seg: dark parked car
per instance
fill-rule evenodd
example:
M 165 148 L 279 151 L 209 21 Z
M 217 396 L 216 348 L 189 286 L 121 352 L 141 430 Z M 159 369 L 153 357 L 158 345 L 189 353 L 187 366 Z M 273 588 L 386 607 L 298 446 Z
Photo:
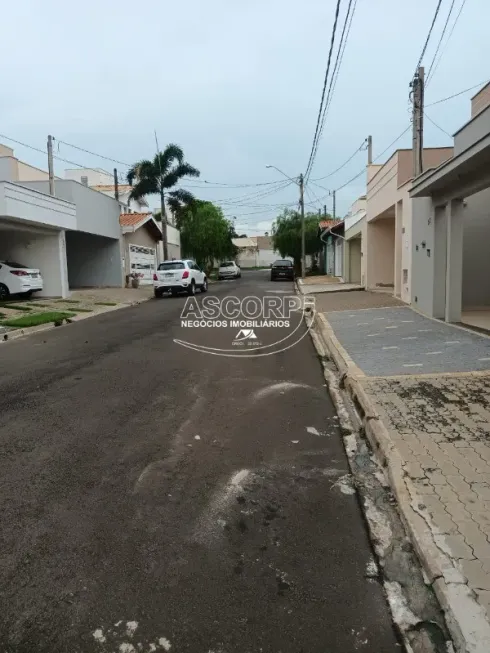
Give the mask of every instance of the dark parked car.
M 294 269 L 292 261 L 288 260 L 276 260 L 271 266 L 271 281 L 279 279 L 283 279 L 294 280 Z

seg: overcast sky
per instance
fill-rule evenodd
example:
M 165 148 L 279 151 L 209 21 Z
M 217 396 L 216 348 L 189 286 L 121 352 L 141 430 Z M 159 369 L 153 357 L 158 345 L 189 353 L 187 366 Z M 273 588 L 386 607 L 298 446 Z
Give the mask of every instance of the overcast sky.
M 321 94 L 336 0 L 249 0 L 239 3 L 232 0 L 187 0 L 181 3 L 158 0 L 114 0 L 73 3 L 62 0 L 25 0 L 2 5 L 0 112 L 0 133 L 43 149 L 48 135 L 128 163 L 155 155 L 154 128 L 162 145 L 172 141 L 183 146 L 187 160 L 201 170 L 201 179 L 224 184 L 264 183 L 281 179 L 278 173 L 264 166 L 275 165 L 292 177 L 305 170 L 311 146 Z M 373 137 L 375 157 L 409 125 L 409 85 L 438 0 L 358 0 L 348 43 L 311 178 L 318 180 L 342 164 L 370 133 Z M 490 78 L 489 3 L 485 0 L 468 0 L 426 93 L 426 105 Z M 294 184 L 270 195 L 258 195 L 270 187 L 216 188 L 192 182 L 187 185 L 202 199 L 221 200 L 227 216 L 237 216 L 237 230 L 252 235 L 268 229 L 280 203 L 294 205 L 299 194 Z M 470 118 L 470 98 L 477 90 L 427 109 L 427 114 L 450 134 Z M 328 189 L 340 187 L 363 168 L 367 157 L 363 150 L 337 174 L 318 183 Z M 112 170 L 113 164 L 63 145 L 55 153 L 81 165 Z M 363 175 L 338 193 L 337 214 L 344 215 L 357 196 L 366 192 Z M 443 0 L 440 15 L 423 64 L 429 66 L 452 0 Z M 13 147 L 18 158 L 46 168 L 45 156 L 0 138 L 1 142 Z M 426 120 L 425 146 L 451 145 L 449 137 Z M 313 210 L 326 203 L 331 211 L 331 199 L 319 186 L 309 185 L 306 198 Z M 56 160 L 55 174 L 62 176 L 66 164 Z M 398 147 L 410 147 L 409 132 L 398 143 Z M 450 25 L 462 2 L 456 0 Z

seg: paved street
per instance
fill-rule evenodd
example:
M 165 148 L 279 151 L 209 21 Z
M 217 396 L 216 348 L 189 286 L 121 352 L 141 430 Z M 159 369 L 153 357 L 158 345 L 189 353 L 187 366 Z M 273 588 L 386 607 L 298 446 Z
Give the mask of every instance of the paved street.
M 287 351 L 269 357 L 239 359 L 199 353 L 173 343 L 180 336 L 179 317 L 185 298 L 155 300 L 0 346 L 0 502 L 0 640 L 2 651 L 13 653 L 48 653 L 161 651 L 203 653 L 392 653 L 399 650 L 381 585 L 367 573 L 372 554 L 356 497 L 349 482 L 348 469 L 334 411 L 325 389 L 321 369 L 309 336 Z M 237 281 L 214 285 L 208 293 L 219 296 L 293 292 L 291 284 L 270 284 L 267 272 L 250 272 Z M 208 347 L 223 347 L 223 334 L 212 328 L 205 335 Z

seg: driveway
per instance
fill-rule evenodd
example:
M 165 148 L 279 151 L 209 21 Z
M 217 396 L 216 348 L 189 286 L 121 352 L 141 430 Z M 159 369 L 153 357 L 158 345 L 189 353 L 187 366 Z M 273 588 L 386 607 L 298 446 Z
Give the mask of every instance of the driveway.
M 232 358 L 197 352 L 173 342 L 183 338 L 179 320 L 186 298 L 155 300 L 2 345 L 0 388 L 0 644 L 10 653 L 136 652 L 255 653 L 392 653 L 399 649 L 381 584 L 372 577 L 372 554 L 348 470 L 334 409 L 326 392 L 319 362 L 308 336 L 286 351 L 262 358 Z M 214 285 L 210 292 L 217 297 L 293 293 L 292 284 L 270 284 L 267 271 L 248 272 L 241 280 Z M 219 328 L 200 330 L 201 343 L 213 349 L 229 345 Z

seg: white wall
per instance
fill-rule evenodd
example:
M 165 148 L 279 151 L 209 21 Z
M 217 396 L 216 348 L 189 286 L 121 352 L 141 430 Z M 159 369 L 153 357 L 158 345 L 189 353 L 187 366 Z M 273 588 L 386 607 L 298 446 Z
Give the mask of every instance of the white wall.
M 113 174 L 108 171 L 105 171 L 101 169 L 78 169 L 66 169 L 64 172 L 64 178 L 67 180 L 71 180 L 81 182 L 82 175 L 83 176 L 87 177 L 88 186 L 102 185 L 109 184 L 113 184 L 114 182 Z
M 76 204 L 76 230 L 108 237 L 120 239 L 121 232 L 119 221 L 120 209 L 116 200 L 74 181 L 66 180 L 55 180 L 55 196 Z M 25 186 L 47 193 L 49 189 L 48 182 L 38 181 L 24 182 Z
M 69 295 L 65 248 L 65 231 L 55 231 L 48 233 L 21 231 L 12 231 L 0 230 L 0 258 L 8 258 L 24 265 L 39 269 L 43 278 L 43 291 L 37 292 L 35 296 L 57 297 L 55 296 L 65 297 Z
M 276 260 L 280 257 L 278 253 L 272 250 L 264 249 L 259 249 L 258 254 L 258 267 L 264 267 L 269 266 Z
M 67 229 L 76 229 L 77 222 L 76 217 L 76 208 L 74 204 L 66 201 L 14 183 L 0 182 L 0 216 L 3 216 L 32 223 Z
M 432 202 L 430 198 L 412 198 L 412 242 L 411 285 L 411 302 L 415 308 L 430 316 L 434 316 L 434 262 L 436 255 L 434 244 L 435 240 L 434 227 L 435 219 L 432 208 Z M 421 246 L 424 241 L 425 248 Z

